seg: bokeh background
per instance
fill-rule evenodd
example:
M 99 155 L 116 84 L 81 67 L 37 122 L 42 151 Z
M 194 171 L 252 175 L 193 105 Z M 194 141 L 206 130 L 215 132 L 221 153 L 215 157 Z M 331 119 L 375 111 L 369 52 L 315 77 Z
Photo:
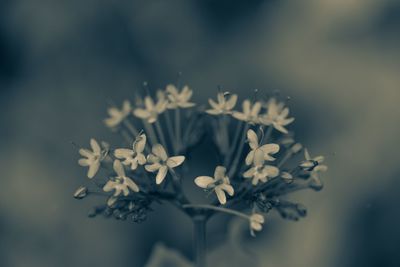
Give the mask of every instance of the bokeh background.
M 237 226 L 222 220 L 209 229 L 211 266 L 257 266 L 276 267 L 307 266 L 400 266 L 398 247 L 400 240 L 399 178 L 400 94 L 400 0 L 310 0 L 296 1 L 280 0 L 212 1 L 158 0 L 152 1 L 2 0 L 0 4 L 0 167 L 1 171 L 0 204 L 0 266 L 28 267 L 67 266 L 144 266 L 153 250 L 175 249 L 186 259 L 191 259 L 191 226 L 189 220 L 166 205 L 158 207 L 145 224 L 140 225 L 99 218 L 88 219 L 85 212 L 98 200 L 77 201 L 71 197 L 75 189 L 85 178 L 85 171 L 76 164 L 78 154 L 71 141 L 86 145 L 91 137 L 112 141 L 117 139 L 102 124 L 109 101 L 119 102 L 126 98 L 132 98 L 146 80 L 154 90 L 176 80 L 177 73 L 182 72 L 182 79 L 195 90 L 195 100 L 206 103 L 207 97 L 216 93 L 218 85 L 233 92 L 247 94 L 256 88 L 267 94 L 279 90 L 282 95 L 291 97 L 290 106 L 296 120 L 292 127 L 301 141 L 315 154 L 325 154 L 330 170 L 324 177 L 326 187 L 321 193 L 305 192 L 294 196 L 308 207 L 309 215 L 298 223 L 288 222 L 273 215 L 268 218 L 264 232 L 255 239 L 243 237 L 240 248 L 224 241 L 232 239 L 231 229 Z

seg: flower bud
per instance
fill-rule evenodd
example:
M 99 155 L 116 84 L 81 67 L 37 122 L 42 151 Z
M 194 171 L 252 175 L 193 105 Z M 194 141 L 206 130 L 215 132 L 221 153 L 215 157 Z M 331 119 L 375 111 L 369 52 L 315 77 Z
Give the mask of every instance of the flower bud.
M 301 144 L 302 143 L 298 143 L 294 144 L 291 148 L 292 153 L 296 154 L 296 153 L 300 152 L 303 147 Z
M 80 187 L 75 191 L 74 195 L 73 195 L 75 199 L 81 199 L 85 198 L 88 194 L 88 189 L 86 187 L 82 186 Z

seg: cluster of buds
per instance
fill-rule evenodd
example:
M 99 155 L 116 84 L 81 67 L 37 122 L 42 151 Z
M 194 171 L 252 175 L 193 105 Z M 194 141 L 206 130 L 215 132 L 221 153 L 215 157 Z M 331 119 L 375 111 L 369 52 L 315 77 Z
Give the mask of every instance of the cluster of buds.
M 306 209 L 300 204 L 290 202 L 284 198 L 289 194 L 299 190 L 308 189 L 319 190 L 323 188 L 320 173 L 327 170 L 322 156 L 311 157 L 307 149 L 294 140 L 294 134 L 286 128 L 295 120 L 289 114 L 289 108 L 275 97 L 267 99 L 243 100 L 241 110 L 235 110 L 238 96 L 229 92 L 218 92 L 216 100 L 209 99 L 209 108 L 200 107 L 191 101 L 193 91 L 186 85 L 180 91 L 175 85 L 168 85 L 165 90 L 158 90 L 154 97 L 150 95 L 136 98 L 135 105 L 125 99 L 121 108 L 113 107 L 108 109 L 109 117 L 104 121 L 107 127 L 120 134 L 126 140 L 126 145 L 114 147 L 104 142 L 100 143 L 94 139 L 90 140 L 91 149 L 80 149 L 79 153 L 84 157 L 78 163 L 88 168 L 87 176 L 91 182 L 88 186 L 80 186 L 73 196 L 79 200 L 91 194 L 105 197 L 104 204 L 93 209 L 90 213 L 91 218 L 99 214 L 123 220 L 130 219 L 138 223 L 144 220 L 153 203 L 169 202 L 190 216 L 203 215 L 209 217 L 218 212 L 224 212 L 244 218 L 248 220 L 251 233 L 261 230 L 265 220 L 264 216 L 271 210 L 275 210 L 284 218 L 295 220 L 306 215 Z M 203 176 L 193 177 L 189 168 L 181 168 L 190 157 L 193 150 L 206 142 L 211 142 L 216 149 L 218 161 L 211 166 L 215 170 L 213 176 L 205 172 Z M 205 204 L 192 204 L 182 185 L 182 179 L 189 179 L 203 191 L 209 199 Z

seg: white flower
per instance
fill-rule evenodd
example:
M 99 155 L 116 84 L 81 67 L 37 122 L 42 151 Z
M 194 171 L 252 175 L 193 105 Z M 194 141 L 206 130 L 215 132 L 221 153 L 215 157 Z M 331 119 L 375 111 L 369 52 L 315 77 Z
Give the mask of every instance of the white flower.
M 311 170 L 311 176 L 314 178 L 318 178 L 318 174 L 321 172 L 323 172 L 327 171 L 328 167 L 325 165 L 320 164 L 324 161 L 324 157 L 323 156 L 319 156 L 312 158 L 309 153 L 307 149 L 304 150 L 305 155 L 304 155 L 306 160 L 300 164 L 301 167 Z
M 259 182 L 260 181 L 264 183 L 267 182 L 268 178 L 273 178 L 279 175 L 279 170 L 277 167 L 269 165 L 264 165 L 265 160 L 264 158 L 264 154 L 261 149 L 260 149 L 256 151 L 253 162 L 254 164 L 250 169 L 243 173 L 243 177 L 246 178 L 252 178 L 252 183 L 255 187 Z
M 143 165 L 146 163 L 146 159 L 143 153 L 146 143 L 146 136 L 145 134 L 141 134 L 133 143 L 133 148 L 131 149 L 123 149 L 125 148 L 116 149 L 114 152 L 115 157 L 119 159 L 123 159 L 122 164 L 126 165 L 130 165 L 131 169 L 132 170 L 133 170 L 137 169 L 138 165 L 138 164 Z
M 185 158 L 184 156 L 178 156 L 168 157 L 165 150 L 163 146 L 159 144 L 157 144 L 152 147 L 152 154 L 147 155 L 147 162 L 151 164 L 145 165 L 145 169 L 150 172 L 154 172 L 158 171 L 156 178 L 156 184 L 161 184 L 165 178 L 169 169 L 172 169 L 180 165 L 184 162 Z
M 210 105 L 211 105 L 212 109 L 210 109 L 206 110 L 207 113 L 211 115 L 230 114 L 232 109 L 233 109 L 236 104 L 237 100 L 237 96 L 236 94 L 230 95 L 229 99 L 224 93 L 218 93 L 217 98 L 218 103 L 211 99 L 208 100 Z
M 145 120 L 149 123 L 155 123 L 157 119 L 159 114 L 163 113 L 166 110 L 168 102 L 162 97 L 158 97 L 157 103 L 154 103 L 153 99 L 149 96 L 146 96 L 144 100 L 144 109 L 142 108 L 136 108 L 133 112 L 133 114 L 137 117 Z
M 110 117 L 105 119 L 104 122 L 105 123 L 107 127 L 113 128 L 117 126 L 130 114 L 131 110 L 131 105 L 129 101 L 127 100 L 126 99 L 123 103 L 122 108 L 120 111 L 117 107 L 112 107 L 108 109 L 108 114 L 109 112 Z
M 197 177 L 194 181 L 196 185 L 202 188 L 210 190 L 214 190 L 220 203 L 223 205 L 226 203 L 226 197 L 225 192 L 232 196 L 234 195 L 234 189 L 230 184 L 229 178 L 226 175 L 226 168 L 222 166 L 217 166 L 214 173 L 214 177 L 205 176 L 201 176 Z
M 273 161 L 276 159 L 269 154 L 275 154 L 279 152 L 280 148 L 278 144 L 267 144 L 260 146 L 257 134 L 251 129 L 250 128 L 247 132 L 247 136 L 251 150 L 245 159 L 246 165 L 251 165 L 254 160 L 256 153 L 262 154 L 263 155 L 263 159 L 269 161 Z
M 259 181 L 263 182 L 264 183 L 268 181 L 268 178 L 272 178 L 276 177 L 279 173 L 279 169 L 277 167 L 269 165 L 264 165 L 266 166 L 261 165 L 257 165 L 252 167 L 243 174 L 243 177 L 248 178 L 252 178 L 252 183 L 255 187 L 257 185 Z
M 96 140 L 92 138 L 90 141 L 90 143 L 92 151 L 91 151 L 87 149 L 80 149 L 79 152 L 84 158 L 79 159 L 78 164 L 82 166 L 87 166 L 89 167 L 88 172 L 87 174 L 88 178 L 93 178 L 96 174 L 98 171 L 100 166 L 100 162 L 103 160 L 106 155 L 106 151 L 102 151 L 101 147 L 100 146 Z
M 278 103 L 275 98 L 272 98 L 267 104 L 267 113 L 261 116 L 260 117 L 260 122 L 264 124 L 265 125 L 271 125 L 276 129 L 281 132 L 287 134 L 288 132 L 286 128 L 284 126 L 288 125 L 294 121 L 294 118 L 287 118 L 287 117 L 289 113 L 289 110 L 286 106 L 285 108 L 283 103 Z
M 193 92 L 188 86 L 184 86 L 181 92 L 179 92 L 177 88 L 173 85 L 171 84 L 166 86 L 166 91 L 168 94 L 167 96 L 169 100 L 168 108 L 170 109 L 183 108 L 189 108 L 195 106 L 195 103 L 189 102 L 189 101 L 192 96 Z
M 259 113 L 261 109 L 262 106 L 260 102 L 256 102 L 253 106 L 251 106 L 251 102 L 249 100 L 245 100 L 242 105 L 243 107 L 243 112 L 234 111 L 232 115 L 235 118 L 242 121 L 245 121 L 251 124 L 255 124 L 259 123 Z
M 249 217 L 250 227 L 250 231 L 252 236 L 256 236 L 255 235 L 254 231 L 260 231 L 262 230 L 262 226 L 265 221 L 264 217 L 260 214 L 258 213 L 254 213 Z
M 129 189 L 130 189 L 135 192 L 139 192 L 139 188 L 133 180 L 126 176 L 124 168 L 122 164 L 119 160 L 115 160 L 113 164 L 114 171 L 116 172 L 117 176 L 112 178 L 112 180 L 110 180 L 104 185 L 103 189 L 105 192 L 109 192 L 113 190 L 115 190 L 114 194 L 114 197 L 119 196 L 122 192 L 124 196 L 128 196 L 129 194 Z

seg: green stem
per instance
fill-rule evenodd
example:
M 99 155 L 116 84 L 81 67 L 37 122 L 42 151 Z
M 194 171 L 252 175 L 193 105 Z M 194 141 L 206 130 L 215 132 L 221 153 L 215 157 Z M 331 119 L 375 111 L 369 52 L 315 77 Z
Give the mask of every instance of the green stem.
M 193 219 L 194 226 L 193 237 L 194 246 L 195 258 L 196 267 L 206 267 L 206 218 L 203 216 L 194 216 Z

